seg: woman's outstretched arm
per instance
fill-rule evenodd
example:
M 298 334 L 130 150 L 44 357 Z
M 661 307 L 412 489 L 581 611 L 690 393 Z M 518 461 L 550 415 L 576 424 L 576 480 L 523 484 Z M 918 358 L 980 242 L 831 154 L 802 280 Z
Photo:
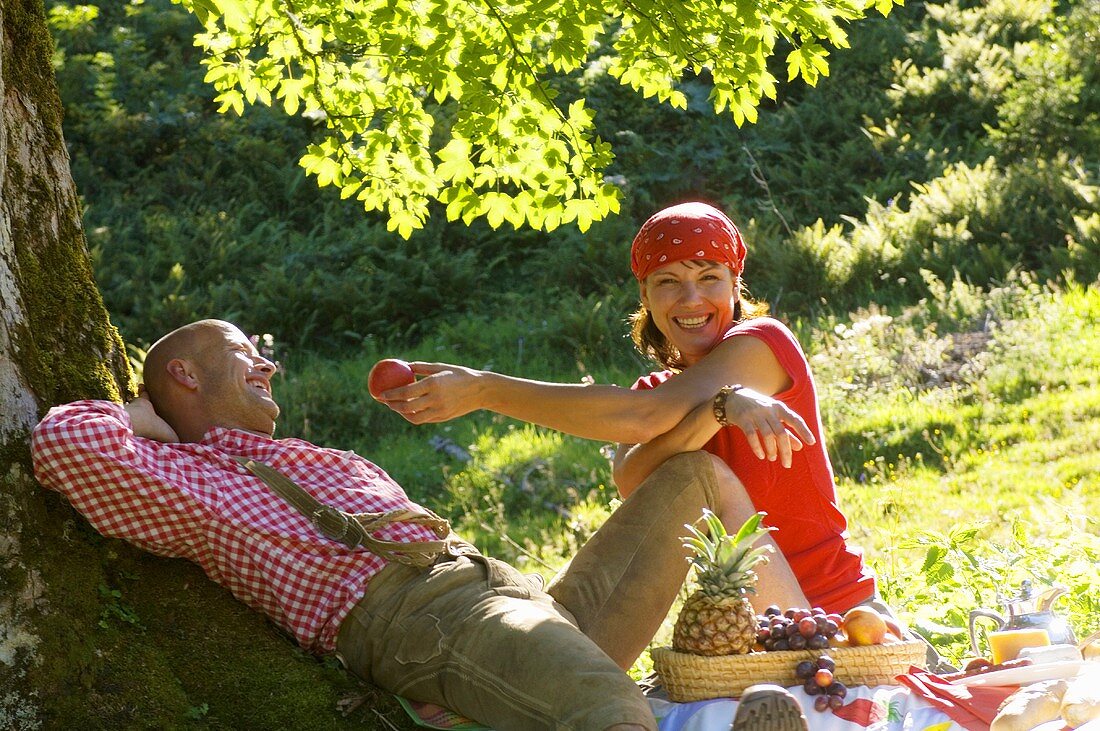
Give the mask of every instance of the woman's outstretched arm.
M 790 379 L 766 343 L 754 337 L 736 337 L 722 341 L 706 357 L 653 390 L 633 390 L 611 385 L 589 385 L 542 382 L 448 364 L 416 362 L 410 365 L 421 378 L 415 383 L 385 392 L 381 400 L 414 424 L 442 422 L 482 409 L 585 438 L 631 444 L 646 443 L 676 427 L 694 408 L 710 403 L 721 387 L 735 382 L 768 396 L 789 387 Z M 799 438 L 813 440 L 799 420 L 787 424 Z M 785 431 L 782 415 L 771 423 L 779 424 L 776 449 L 782 450 Z M 772 448 L 763 443 L 770 456 Z

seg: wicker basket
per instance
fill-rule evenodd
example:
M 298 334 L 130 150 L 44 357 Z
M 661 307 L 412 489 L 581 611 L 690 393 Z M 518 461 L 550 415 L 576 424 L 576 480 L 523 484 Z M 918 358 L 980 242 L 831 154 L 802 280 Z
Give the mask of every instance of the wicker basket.
M 906 641 L 892 644 L 818 650 L 756 652 L 747 654 L 709 657 L 677 652 L 668 647 L 653 648 L 650 656 L 671 701 L 682 702 L 739 696 L 749 686 L 760 683 L 776 683 L 787 687 L 800 684 L 793 673 L 798 662 L 827 654 L 836 661 L 835 678 L 846 685 L 872 685 L 892 684 L 896 676 L 907 672 L 911 666 L 923 666 L 926 658 L 925 645 L 919 641 Z

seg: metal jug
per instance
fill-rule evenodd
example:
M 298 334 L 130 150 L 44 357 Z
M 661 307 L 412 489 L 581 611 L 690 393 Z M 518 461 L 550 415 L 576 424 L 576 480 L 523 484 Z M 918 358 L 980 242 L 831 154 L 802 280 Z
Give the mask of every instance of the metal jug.
M 1054 586 L 1033 598 L 1032 585 L 1029 580 L 1022 581 L 1019 596 L 1007 599 L 998 594 L 998 600 L 1005 606 L 1008 615 L 1007 619 L 998 612 L 984 608 L 972 610 L 969 614 L 969 635 L 973 651 L 976 656 L 982 655 L 978 646 L 976 621 L 980 619 L 989 619 L 996 623 L 995 631 L 1033 628 L 1046 630 L 1052 644 L 1076 644 L 1076 639 L 1068 622 L 1054 613 L 1050 608 L 1056 599 L 1069 591 L 1065 586 Z

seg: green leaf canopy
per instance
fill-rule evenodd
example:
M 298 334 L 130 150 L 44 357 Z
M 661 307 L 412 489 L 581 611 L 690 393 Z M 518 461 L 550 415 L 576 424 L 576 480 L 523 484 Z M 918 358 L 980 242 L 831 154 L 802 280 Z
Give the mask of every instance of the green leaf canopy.
M 683 109 L 687 99 L 676 87 L 686 71 L 711 74 L 710 100 L 716 112 L 729 111 L 738 125 L 754 120 L 762 96 L 774 97 L 777 80 L 766 68 L 780 38 L 795 48 L 787 57 L 789 77 L 812 83 L 828 72 L 824 42 L 836 48 L 848 45 L 842 25 L 874 8 L 885 14 L 896 0 L 679 0 L 606 0 L 597 3 L 580 0 L 175 0 L 199 17 L 206 29 L 196 37 L 221 111 L 242 114 L 246 103 L 281 104 L 286 112 L 324 119 L 327 134 L 304 153 L 300 164 L 323 185 L 333 185 L 371 210 L 385 211 L 391 229 L 406 237 L 425 224 L 432 200 L 445 204 L 448 220 L 485 218 L 494 228 L 506 222 L 549 230 L 573 221 L 581 229 L 619 209 L 619 191 L 603 175 L 613 159 L 610 145 L 595 134 L 592 113 L 581 99 L 561 104 L 548 78 L 582 69 L 605 38 L 613 50 L 606 72 L 643 94 Z

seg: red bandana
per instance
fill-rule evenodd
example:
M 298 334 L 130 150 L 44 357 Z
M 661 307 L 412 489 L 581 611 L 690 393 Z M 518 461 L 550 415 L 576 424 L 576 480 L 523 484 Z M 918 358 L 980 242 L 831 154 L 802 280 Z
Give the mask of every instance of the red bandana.
M 632 244 L 631 266 L 636 279 L 642 280 L 657 268 L 681 260 L 705 260 L 718 262 L 728 266 L 737 277 L 742 273 L 746 249 L 738 229 L 726 215 L 711 205 L 699 202 L 689 202 L 665 208 L 652 216 L 643 224 Z

